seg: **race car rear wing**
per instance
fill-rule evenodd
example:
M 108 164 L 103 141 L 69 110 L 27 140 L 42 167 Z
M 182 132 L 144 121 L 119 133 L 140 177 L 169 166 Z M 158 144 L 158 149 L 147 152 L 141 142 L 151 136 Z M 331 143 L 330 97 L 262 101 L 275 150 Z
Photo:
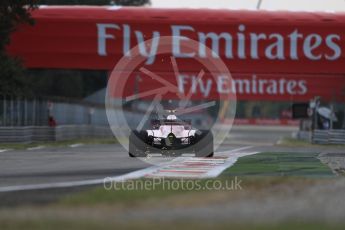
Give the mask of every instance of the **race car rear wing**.
M 178 125 L 182 125 L 186 128 L 184 129 L 191 129 L 192 121 L 188 119 L 184 120 L 170 120 L 164 119 L 158 120 L 160 119 L 153 119 L 155 120 L 151 120 L 151 124 L 154 129 L 158 129 L 160 125 L 173 125 L 171 126 Z

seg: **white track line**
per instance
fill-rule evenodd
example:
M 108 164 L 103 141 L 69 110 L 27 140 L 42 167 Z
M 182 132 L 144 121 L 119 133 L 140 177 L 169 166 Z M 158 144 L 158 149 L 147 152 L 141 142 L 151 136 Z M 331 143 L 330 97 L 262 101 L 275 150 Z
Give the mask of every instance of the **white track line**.
M 160 165 L 154 166 L 128 173 L 120 176 L 103 178 L 101 179 L 74 181 L 67 182 L 47 183 L 42 184 L 20 185 L 0 187 L 0 192 L 9 192 L 31 190 L 45 189 L 62 188 L 92 185 L 96 185 L 103 184 L 107 182 L 122 182 L 127 180 L 140 178 L 143 177 L 155 177 L 159 176 L 174 177 L 182 177 L 182 175 L 177 173 L 162 173 L 162 175 L 156 174 L 160 169 L 182 163 L 192 163 L 198 162 L 203 163 L 207 162 L 210 164 L 207 166 L 215 166 L 210 170 L 206 171 L 200 175 L 190 174 L 184 175 L 190 178 L 209 178 L 218 176 L 221 172 L 235 163 L 239 157 L 251 154 L 254 154 L 258 152 L 246 153 L 241 153 L 239 152 L 234 155 L 232 153 L 230 157 L 225 155 L 223 159 L 215 158 L 206 158 L 184 157 L 180 157 L 176 158 L 169 162 Z M 216 154 L 228 154 L 247 149 L 253 147 L 251 146 L 247 146 Z M 205 170 L 203 165 L 200 170 Z
M 11 192 L 15 191 L 34 190 L 42 189 L 63 188 L 81 186 L 93 185 L 97 185 L 112 181 L 119 182 L 126 181 L 124 180 L 136 179 L 144 176 L 147 174 L 151 173 L 153 171 L 158 170 L 155 168 L 160 166 L 153 166 L 148 168 L 140 170 L 135 171 L 124 175 L 114 177 L 110 177 L 99 179 L 90 180 L 76 181 L 67 182 L 47 183 L 41 184 L 21 185 L 1 187 L 0 188 L 0 192 Z
M 0 149 L 0 153 L 6 152 L 11 150 L 13 149 Z
M 44 148 L 46 147 L 42 145 L 40 146 L 27 148 L 27 150 L 31 151 L 34 150 L 39 150 Z
M 74 148 L 79 147 L 85 145 L 81 143 L 75 143 L 77 144 L 73 144 L 69 145 L 69 147 Z

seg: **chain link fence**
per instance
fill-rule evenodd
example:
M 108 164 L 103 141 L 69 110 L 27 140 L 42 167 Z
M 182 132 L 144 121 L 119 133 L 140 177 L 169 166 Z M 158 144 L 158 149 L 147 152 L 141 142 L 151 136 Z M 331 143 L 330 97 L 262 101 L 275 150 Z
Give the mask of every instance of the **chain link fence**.
M 0 102 L 1 103 L 0 110 L 0 126 L 23 126 L 34 125 L 32 126 L 41 125 L 48 125 L 48 118 L 47 101 L 42 100 L 38 99 L 30 99 L 18 97 L 8 96 L 2 96 Z
M 103 105 L 88 103 L 81 101 L 61 100 L 55 100 L 40 98 L 30 98 L 1 95 L 0 98 L 0 143 L 28 143 L 40 141 L 55 141 L 82 138 L 92 138 L 111 137 L 113 136 L 109 127 L 104 106 Z M 54 120 L 53 124 L 50 120 Z
M 31 98 L 8 96 L 0 96 L 0 127 L 27 126 L 49 126 L 49 116 L 55 121 L 56 125 L 92 125 L 105 126 L 108 124 L 104 106 L 95 104 L 86 103 L 82 101 L 69 101 L 65 100 L 56 101 L 40 98 Z
M 44 141 L 59 141 L 76 139 L 83 138 L 109 138 L 113 137 L 113 135 L 110 128 L 106 126 L 86 125 L 61 125 L 56 127 L 42 126 L 22 126 L 4 127 L 0 127 L 0 143 L 28 143 Z

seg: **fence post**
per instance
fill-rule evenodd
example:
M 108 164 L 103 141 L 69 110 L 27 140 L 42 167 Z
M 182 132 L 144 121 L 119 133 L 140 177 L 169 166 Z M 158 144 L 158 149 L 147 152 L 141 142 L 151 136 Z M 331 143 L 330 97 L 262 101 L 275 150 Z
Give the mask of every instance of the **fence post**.
M 96 110 L 92 107 L 89 107 L 88 114 L 88 125 L 91 125 L 92 123 L 92 117 L 95 111 Z
M 20 106 L 21 108 L 20 103 L 20 99 L 18 96 L 16 102 L 17 100 L 17 107 L 16 105 L 17 109 L 17 123 L 16 121 L 18 127 L 19 126 L 21 125 L 21 115 L 20 117 L 21 113 L 20 108 L 21 110 Z
M 329 129 L 332 130 L 333 128 L 333 122 L 334 112 L 334 108 L 333 104 L 330 105 L 331 113 L 330 121 L 330 125 Z
M 6 99 L 6 95 L 4 95 L 3 98 L 4 99 L 3 102 L 3 125 L 6 126 L 7 120 L 7 106 Z
M 33 110 L 32 115 L 32 125 L 34 126 L 36 123 L 36 110 L 35 112 L 36 108 L 36 100 L 34 97 L 32 104 L 32 112 Z
M 13 96 L 11 96 L 10 99 L 11 100 L 10 103 L 10 126 L 13 126 L 14 115 L 13 111 L 14 109 L 13 100 Z
M 27 126 L 27 98 L 24 98 L 24 126 Z

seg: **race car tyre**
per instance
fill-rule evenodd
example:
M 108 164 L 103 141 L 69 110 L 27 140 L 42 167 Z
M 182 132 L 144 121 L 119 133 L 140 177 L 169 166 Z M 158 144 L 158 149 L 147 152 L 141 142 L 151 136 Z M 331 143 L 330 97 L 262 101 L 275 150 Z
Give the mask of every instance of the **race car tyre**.
M 214 153 L 213 142 L 213 135 L 211 131 L 200 131 L 198 134 L 198 131 L 195 135 L 195 148 L 194 146 L 195 156 L 198 157 L 213 157 Z
M 147 143 L 146 145 L 147 136 L 148 138 L 147 132 L 143 131 L 137 132 L 139 131 L 131 131 L 129 138 L 129 147 L 128 152 L 130 157 L 146 157 Z

